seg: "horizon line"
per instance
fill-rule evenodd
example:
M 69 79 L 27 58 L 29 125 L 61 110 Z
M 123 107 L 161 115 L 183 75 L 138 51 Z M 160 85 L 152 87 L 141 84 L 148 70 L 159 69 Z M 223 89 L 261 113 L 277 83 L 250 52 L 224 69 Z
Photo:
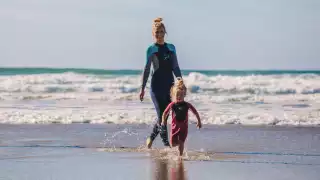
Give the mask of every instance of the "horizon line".
M 0 66 L 0 69 L 72 69 L 77 70 L 75 69 L 82 70 L 96 70 L 115 71 L 122 71 L 120 70 L 129 71 L 142 71 L 143 69 L 144 68 L 138 69 L 131 68 L 133 69 L 127 68 L 117 68 L 119 69 L 113 68 L 108 69 L 106 68 L 94 68 L 74 67 L 59 67 L 39 66 Z M 180 67 L 181 71 L 320 71 L 320 69 L 277 69 L 263 69 L 259 68 L 253 69 L 228 69 L 224 68 L 216 69 L 188 69 L 181 69 Z

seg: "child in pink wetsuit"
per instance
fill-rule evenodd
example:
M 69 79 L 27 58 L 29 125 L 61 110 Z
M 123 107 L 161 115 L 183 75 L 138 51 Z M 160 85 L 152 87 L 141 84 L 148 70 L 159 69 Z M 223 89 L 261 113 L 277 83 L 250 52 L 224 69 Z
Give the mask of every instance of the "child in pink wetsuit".
M 171 147 L 174 147 L 179 146 L 179 151 L 181 157 L 183 154 L 184 148 L 184 144 L 187 137 L 188 131 L 188 111 L 189 109 L 195 114 L 198 121 L 197 123 L 197 127 L 200 128 L 202 127 L 200 117 L 196 109 L 189 103 L 183 100 L 186 95 L 186 90 L 187 90 L 182 80 L 180 79 L 179 78 L 175 85 L 171 88 L 171 97 L 172 101 L 166 108 L 164 112 L 162 117 L 162 121 L 161 125 L 164 126 L 167 124 L 167 115 L 168 117 L 170 111 L 172 111 L 172 117 L 171 130 L 170 141 Z

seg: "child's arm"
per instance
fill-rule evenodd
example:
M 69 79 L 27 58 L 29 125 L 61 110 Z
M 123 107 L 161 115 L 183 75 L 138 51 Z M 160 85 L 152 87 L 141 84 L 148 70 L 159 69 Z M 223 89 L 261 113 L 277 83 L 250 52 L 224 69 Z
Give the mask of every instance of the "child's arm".
M 188 103 L 188 105 L 192 112 L 196 117 L 198 121 L 197 123 L 197 127 L 201 128 L 202 127 L 201 120 L 199 114 L 192 104 Z
M 166 125 L 167 123 L 167 119 L 172 106 L 174 102 L 171 102 L 166 108 L 164 112 L 163 113 L 162 118 L 161 125 Z

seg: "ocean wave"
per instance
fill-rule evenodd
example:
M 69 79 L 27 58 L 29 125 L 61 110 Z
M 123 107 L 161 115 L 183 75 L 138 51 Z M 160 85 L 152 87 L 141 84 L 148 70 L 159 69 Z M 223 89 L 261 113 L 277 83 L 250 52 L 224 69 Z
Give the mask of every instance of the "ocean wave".
M 34 107 L 27 108 L 27 107 L 16 109 L 2 110 L 0 117 L 0 123 L 17 124 L 49 124 L 56 123 L 63 124 L 82 123 L 103 124 L 107 123 L 120 124 L 147 124 L 152 125 L 155 121 L 156 116 L 153 109 L 136 108 L 123 110 L 118 110 L 114 109 L 110 110 L 106 110 L 94 108 L 89 109 L 87 108 L 69 108 L 65 107 L 61 108 L 48 106 L 43 108 L 41 111 Z M 275 114 L 270 111 L 261 111 L 261 109 L 255 112 L 245 111 L 244 112 L 232 113 L 234 110 L 226 111 L 221 114 L 221 108 L 215 111 L 211 110 L 199 110 L 203 124 L 214 124 L 218 125 L 229 124 L 254 125 L 266 125 L 281 126 L 285 125 L 302 126 L 320 126 L 319 111 L 311 111 L 303 113 L 292 112 L 292 113 L 287 112 L 283 114 Z M 190 123 L 192 124 L 196 122 L 194 116 L 190 116 Z M 172 121 L 168 121 L 169 125 Z
M 186 77 L 187 85 L 189 82 L 189 91 L 193 93 L 206 93 L 219 94 L 223 93 L 232 94 L 239 94 L 243 93 L 252 94 L 278 95 L 293 94 L 315 94 L 319 93 L 320 85 L 320 76 L 312 74 L 294 75 L 272 75 L 264 76 L 260 75 L 246 76 L 207 76 L 203 74 L 197 73 L 190 73 L 188 77 Z
M 146 93 L 145 100 L 141 103 L 138 97 L 141 83 L 141 74 L 125 74 L 119 75 L 91 74 L 68 72 L 61 73 L 37 74 L 0 75 L 0 123 L 20 124 L 25 123 L 31 124 L 38 123 L 108 123 L 121 124 L 125 123 L 154 124 L 155 112 L 150 98 L 150 94 Z M 196 72 L 191 72 L 182 76 L 189 90 L 187 100 L 195 105 L 199 111 L 204 124 L 231 124 L 254 125 L 305 125 L 316 126 L 320 125 L 320 74 L 282 74 L 250 75 L 228 75 L 216 74 L 212 75 Z M 147 85 L 147 91 L 149 90 L 151 77 Z
M 278 75 L 262 75 L 240 76 L 227 76 L 223 75 L 211 76 L 195 72 L 192 72 L 183 77 L 191 94 L 229 95 L 240 94 L 263 95 L 279 95 L 302 94 L 320 94 L 320 75 L 312 74 L 306 74 L 292 75 L 288 74 Z M 72 73 L 63 73 L 61 74 L 49 74 L 27 75 L 0 76 L 0 95 L 6 93 L 27 93 L 31 94 L 38 93 L 49 93 L 53 94 L 64 93 L 97 93 L 101 92 L 111 94 L 116 96 L 118 95 L 138 92 L 140 88 L 140 75 L 133 75 L 106 77 L 102 75 L 91 75 Z

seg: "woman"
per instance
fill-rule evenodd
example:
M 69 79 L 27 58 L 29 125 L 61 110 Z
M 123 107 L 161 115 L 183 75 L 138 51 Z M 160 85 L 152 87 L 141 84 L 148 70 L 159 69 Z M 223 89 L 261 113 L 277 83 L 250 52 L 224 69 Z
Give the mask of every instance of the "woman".
M 143 101 L 145 90 L 146 83 L 149 77 L 151 64 L 153 65 L 153 70 L 151 82 L 151 90 L 150 94 L 156 110 L 157 114 L 157 121 L 154 126 L 152 132 L 150 136 L 147 140 L 147 147 L 151 148 L 153 142 L 156 137 L 159 133 L 165 146 L 170 146 L 167 136 L 167 129 L 166 125 L 160 132 L 160 127 L 162 115 L 168 104 L 171 103 L 170 94 L 170 90 L 174 82 L 174 78 L 173 73 L 178 78 L 182 78 L 181 72 L 178 64 L 175 46 L 172 44 L 165 42 L 164 38 L 166 33 L 166 29 L 164 24 L 162 22 L 162 18 L 155 18 L 153 25 L 152 32 L 155 42 L 148 47 L 146 57 L 146 62 L 142 78 L 142 83 L 140 95 L 140 100 Z

